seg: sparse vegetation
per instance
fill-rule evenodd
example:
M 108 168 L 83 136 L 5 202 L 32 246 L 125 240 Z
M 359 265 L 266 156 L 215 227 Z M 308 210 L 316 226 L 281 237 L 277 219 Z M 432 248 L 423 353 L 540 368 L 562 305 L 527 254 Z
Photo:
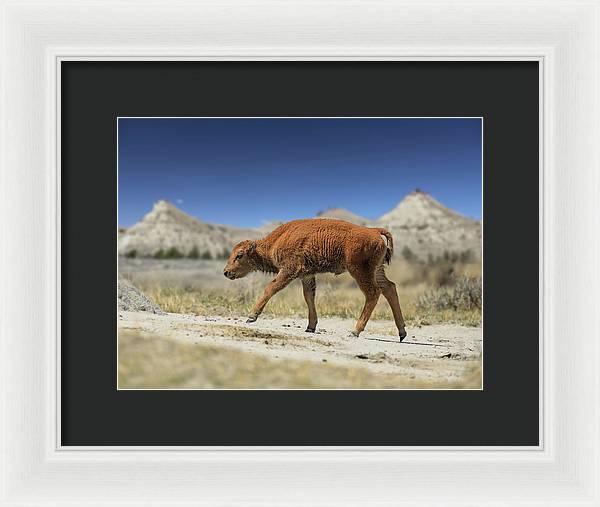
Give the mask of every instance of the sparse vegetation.
M 423 261 L 408 261 L 398 255 L 386 269 L 389 278 L 396 283 L 402 309 L 408 325 L 420 325 L 442 323 L 454 323 L 466 325 L 479 325 L 481 321 L 481 265 L 479 261 L 467 263 L 434 260 L 430 263 Z M 256 273 L 232 282 L 222 276 L 222 260 L 206 261 L 205 267 L 196 269 L 205 274 L 198 276 L 186 276 L 184 270 L 155 268 L 150 272 L 142 266 L 134 268 L 141 271 L 125 273 L 148 296 L 167 312 L 206 315 L 218 315 L 230 317 L 246 315 L 262 293 L 270 276 Z M 364 303 L 364 296 L 348 273 L 337 276 L 326 274 L 317 276 L 317 308 L 319 315 L 356 319 Z M 306 304 L 303 297 L 300 282 L 294 282 L 270 301 L 263 314 L 267 316 L 306 317 Z M 382 296 L 371 318 L 377 320 L 392 320 L 392 315 L 388 304 Z
M 447 286 L 437 286 L 424 282 L 408 284 L 397 283 L 401 306 L 408 325 L 422 325 L 447 322 L 468 325 L 479 325 L 481 321 L 481 279 L 474 277 L 467 277 L 463 275 Z M 250 277 L 222 287 L 189 288 L 146 286 L 143 291 L 166 312 L 206 315 L 237 316 L 246 315 L 263 291 L 265 282 L 260 277 Z M 317 284 L 317 308 L 319 315 L 356 319 L 364 302 L 364 297 L 349 275 L 337 277 L 323 275 Z M 290 316 L 305 317 L 307 311 L 299 283 L 294 282 L 288 288 L 274 296 L 265 309 L 264 316 Z M 393 320 L 389 305 L 382 296 L 371 318 Z
M 185 313 L 203 315 L 238 316 L 247 314 L 259 296 L 250 291 L 228 292 L 211 292 L 173 288 L 145 289 L 146 294 L 164 310 L 171 313 Z M 481 318 L 481 309 L 430 305 L 407 300 L 401 296 L 401 304 L 407 325 L 423 325 L 448 322 L 469 325 L 479 325 Z M 365 302 L 359 289 L 342 289 L 330 294 L 329 298 L 320 297 L 317 301 L 317 309 L 320 316 L 327 317 L 341 317 L 355 320 Z M 307 310 L 300 291 L 281 292 L 274 297 L 264 311 L 263 315 L 272 316 L 305 317 Z M 373 313 L 372 319 L 392 320 L 393 316 L 386 302 L 381 298 Z
M 481 278 L 472 278 L 464 276 L 454 281 L 456 282 L 450 287 L 439 287 L 431 289 L 426 292 L 417 299 L 415 307 L 417 312 L 424 315 L 445 317 L 451 315 L 460 315 L 462 322 L 468 325 L 479 325 L 481 321 L 482 303 L 482 289 Z
M 480 310 L 482 307 L 482 292 L 481 279 L 476 278 L 460 277 L 451 288 L 443 287 L 433 289 L 428 291 L 419 298 L 417 305 L 419 309 L 444 310 L 450 309 L 455 310 L 471 310 L 475 309 Z
M 230 252 L 229 248 L 224 248 L 221 252 L 213 255 L 209 249 L 201 251 L 195 246 L 186 254 L 181 253 L 177 247 L 170 247 L 168 250 L 160 249 L 150 256 L 146 255 L 140 255 L 136 249 L 127 252 L 124 256 L 128 258 L 145 257 L 150 257 L 156 259 L 181 259 L 186 258 L 190 259 L 217 260 L 225 260 L 229 258 Z
M 165 251 L 162 249 L 159 250 L 152 256 L 156 259 L 180 259 L 185 256 L 175 247 L 171 247 Z

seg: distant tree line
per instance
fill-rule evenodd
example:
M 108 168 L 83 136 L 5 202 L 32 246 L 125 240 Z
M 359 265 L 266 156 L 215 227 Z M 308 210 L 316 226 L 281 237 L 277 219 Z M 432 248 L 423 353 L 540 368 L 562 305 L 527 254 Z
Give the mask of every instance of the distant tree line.
M 466 264 L 474 261 L 475 257 L 472 250 L 465 250 L 460 252 L 444 250 L 442 255 L 434 256 L 430 253 L 427 258 L 426 264 L 432 266 L 450 263 L 461 263 Z M 407 261 L 413 263 L 426 263 L 422 260 L 408 247 L 406 245 L 401 252 L 402 257 Z
M 230 254 L 230 250 L 226 247 L 219 253 L 213 255 L 210 250 L 201 250 L 195 245 L 187 254 L 185 254 L 175 247 L 171 247 L 167 249 L 160 249 L 150 256 L 151 257 L 157 259 L 179 259 L 186 258 L 190 259 L 217 260 L 224 260 L 229 258 Z M 134 249 L 129 251 L 125 255 L 126 258 L 135 258 L 139 257 L 137 250 Z

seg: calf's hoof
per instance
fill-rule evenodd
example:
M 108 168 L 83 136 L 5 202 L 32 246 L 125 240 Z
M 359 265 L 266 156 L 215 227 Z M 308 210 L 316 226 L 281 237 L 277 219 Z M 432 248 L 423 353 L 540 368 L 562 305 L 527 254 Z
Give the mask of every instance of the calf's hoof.
M 400 341 L 401 343 L 403 340 L 407 335 L 407 334 L 405 330 L 406 329 L 402 329 L 399 333 Z
M 257 316 L 251 316 L 247 319 L 246 323 L 252 323 L 256 321 L 257 320 Z
M 314 333 L 316 332 L 316 326 L 315 328 L 307 327 L 305 331 L 305 332 Z
M 355 331 L 357 330 L 352 330 L 349 335 L 349 336 L 354 337 L 359 337 L 360 332 Z

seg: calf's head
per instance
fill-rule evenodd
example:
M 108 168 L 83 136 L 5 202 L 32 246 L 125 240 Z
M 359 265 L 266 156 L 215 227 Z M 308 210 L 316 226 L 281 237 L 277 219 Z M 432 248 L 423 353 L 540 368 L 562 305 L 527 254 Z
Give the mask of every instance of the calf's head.
M 255 251 L 256 245 L 255 241 L 245 240 L 235 245 L 228 260 L 223 272 L 226 277 L 232 280 L 238 278 L 242 278 L 255 269 L 254 264 L 251 258 Z

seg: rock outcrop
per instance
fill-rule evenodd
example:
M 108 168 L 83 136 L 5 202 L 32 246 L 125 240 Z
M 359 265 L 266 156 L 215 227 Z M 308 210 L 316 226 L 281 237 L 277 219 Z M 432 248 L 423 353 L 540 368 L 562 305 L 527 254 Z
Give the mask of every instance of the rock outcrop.
M 151 301 L 130 282 L 124 278 L 120 277 L 118 280 L 117 293 L 117 309 L 121 311 L 142 311 L 157 314 L 165 314 L 160 307 L 159 307 Z

